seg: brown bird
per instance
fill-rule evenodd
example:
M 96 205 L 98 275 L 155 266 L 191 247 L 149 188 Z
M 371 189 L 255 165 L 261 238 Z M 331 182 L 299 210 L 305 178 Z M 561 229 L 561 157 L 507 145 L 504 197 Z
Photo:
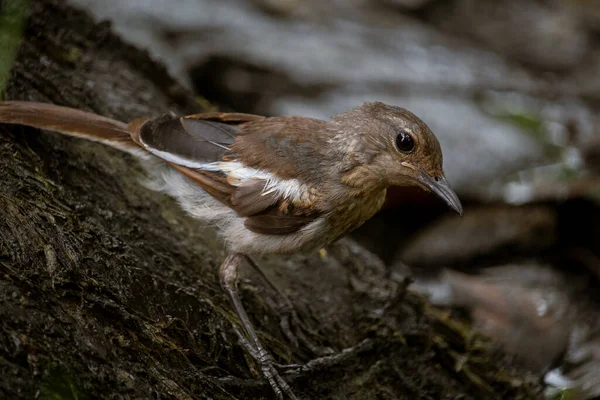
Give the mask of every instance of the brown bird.
M 210 113 L 178 117 L 167 115 L 156 118 L 141 118 L 127 124 L 83 111 L 48 104 L 12 101 L 0 103 L 0 123 L 20 124 L 59 132 L 103 143 L 150 161 L 148 168 L 157 181 L 157 188 L 172 195 L 189 214 L 203 221 L 214 223 L 225 241 L 230 253 L 221 266 L 219 272 L 221 286 L 228 295 L 248 338 L 243 341 L 250 354 L 256 359 L 278 398 L 282 399 L 285 392 L 292 400 L 296 398 L 288 385 L 279 375 L 270 356 L 260 342 L 237 293 L 238 268 L 247 255 L 265 255 L 286 254 L 320 249 L 361 225 L 378 211 L 385 201 L 387 188 L 393 186 L 417 186 L 436 194 L 458 213 L 462 213 L 462 205 L 444 177 L 441 145 L 426 124 L 408 110 L 378 102 L 368 103 L 325 121 L 301 117 L 267 117 L 236 113 Z

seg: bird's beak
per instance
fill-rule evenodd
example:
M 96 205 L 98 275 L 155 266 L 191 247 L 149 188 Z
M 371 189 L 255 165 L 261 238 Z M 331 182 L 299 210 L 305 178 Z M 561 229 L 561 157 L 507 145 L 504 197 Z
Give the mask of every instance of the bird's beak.
M 463 214 L 463 207 L 457 195 L 450 187 L 446 179 L 443 175 L 440 177 L 434 178 L 425 171 L 421 170 L 416 179 L 427 189 L 445 201 L 449 207 L 461 215 Z

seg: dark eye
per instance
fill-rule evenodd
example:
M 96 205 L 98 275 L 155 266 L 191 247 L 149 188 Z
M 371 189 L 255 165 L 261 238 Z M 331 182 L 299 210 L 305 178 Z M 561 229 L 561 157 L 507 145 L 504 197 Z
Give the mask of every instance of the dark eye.
M 407 132 L 406 131 L 402 131 L 397 135 L 396 140 L 396 145 L 399 150 L 403 152 L 408 153 L 414 150 L 415 145 L 413 137 Z

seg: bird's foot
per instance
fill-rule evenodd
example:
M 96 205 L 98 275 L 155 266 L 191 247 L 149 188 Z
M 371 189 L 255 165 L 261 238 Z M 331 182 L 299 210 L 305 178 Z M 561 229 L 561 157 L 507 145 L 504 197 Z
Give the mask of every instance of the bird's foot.
M 245 336 L 237 328 L 233 328 L 239 338 L 239 342 L 253 359 L 257 362 L 263 375 L 269 383 L 278 400 L 284 400 L 284 395 L 291 400 L 298 400 L 298 398 L 293 392 L 290 387 L 281 376 L 278 370 L 281 369 L 282 371 L 291 370 L 295 371 L 303 366 L 295 364 L 289 365 L 276 364 L 270 355 L 264 348 L 255 346 L 247 340 Z

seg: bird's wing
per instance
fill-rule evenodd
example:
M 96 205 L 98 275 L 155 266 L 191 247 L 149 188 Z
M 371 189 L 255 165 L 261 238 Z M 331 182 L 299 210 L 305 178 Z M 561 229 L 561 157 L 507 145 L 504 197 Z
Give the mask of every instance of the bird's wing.
M 153 119 L 136 120 L 130 126 L 133 140 L 149 152 L 167 161 L 190 168 L 202 168 L 207 164 L 221 161 L 223 157 L 230 149 L 240 131 L 234 122 L 223 122 L 215 121 L 216 117 L 212 112 L 206 119 L 201 119 L 202 114 L 180 118 L 170 115 L 166 115 Z M 262 118 L 257 116 L 251 116 L 257 118 Z
M 231 148 L 239 135 L 244 133 L 244 124 L 265 118 L 249 114 L 231 113 L 209 113 L 178 118 L 168 115 L 155 119 L 149 119 L 135 122 L 132 137 L 138 144 L 149 152 L 165 160 L 204 189 L 208 193 L 234 210 L 241 217 L 246 217 L 245 226 L 253 232 L 272 235 L 281 235 L 294 233 L 316 219 L 321 213 L 315 210 L 306 195 L 302 196 L 304 187 L 298 182 L 293 180 L 281 180 L 268 172 L 246 167 L 236 159 L 236 155 L 231 153 Z

